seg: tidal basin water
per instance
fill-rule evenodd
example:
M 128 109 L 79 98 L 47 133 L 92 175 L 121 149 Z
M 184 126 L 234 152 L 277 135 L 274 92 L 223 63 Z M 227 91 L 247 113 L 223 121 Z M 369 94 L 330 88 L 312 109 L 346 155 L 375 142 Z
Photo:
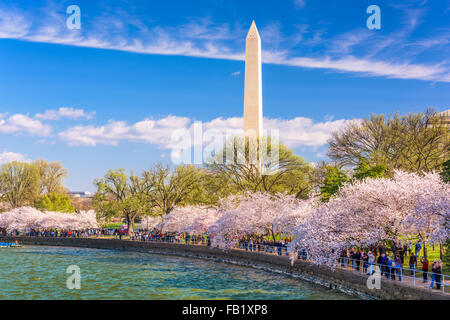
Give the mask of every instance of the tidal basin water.
M 350 299 L 355 298 L 336 291 L 278 274 L 249 268 L 203 260 L 116 250 L 105 250 L 67 247 L 26 246 L 19 248 L 0 248 L 0 299 L 133 299 L 137 300 L 152 299 Z M 81 289 L 69 290 L 66 285 L 67 279 L 71 275 L 65 272 L 70 265 L 78 265 L 81 271 Z

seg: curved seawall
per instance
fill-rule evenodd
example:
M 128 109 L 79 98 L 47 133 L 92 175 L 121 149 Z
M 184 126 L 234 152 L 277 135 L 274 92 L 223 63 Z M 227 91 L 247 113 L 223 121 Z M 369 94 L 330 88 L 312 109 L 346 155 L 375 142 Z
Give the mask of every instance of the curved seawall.
M 79 247 L 103 249 L 124 250 L 180 256 L 205 259 L 251 267 L 284 274 L 340 291 L 365 298 L 396 300 L 414 299 L 423 300 L 450 299 L 449 295 L 416 287 L 411 287 L 397 282 L 382 279 L 380 289 L 368 289 L 367 284 L 367 276 L 340 269 L 332 270 L 327 267 L 316 266 L 307 262 L 296 260 L 293 266 L 287 257 L 260 253 L 237 250 L 226 251 L 216 248 L 202 246 L 154 242 L 146 242 L 110 239 L 49 238 L 39 237 L 0 237 L 0 242 L 12 242 L 16 240 L 23 244 L 36 245 Z

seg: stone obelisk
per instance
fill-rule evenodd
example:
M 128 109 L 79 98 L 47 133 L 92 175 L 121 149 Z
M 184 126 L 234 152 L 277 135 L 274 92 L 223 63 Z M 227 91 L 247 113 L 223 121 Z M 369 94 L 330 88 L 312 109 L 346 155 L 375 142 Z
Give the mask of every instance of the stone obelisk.
M 262 116 L 262 91 L 261 58 L 261 41 L 255 22 L 253 21 L 246 39 L 245 68 L 245 80 L 244 103 L 244 136 L 256 135 L 259 138 L 263 131 Z

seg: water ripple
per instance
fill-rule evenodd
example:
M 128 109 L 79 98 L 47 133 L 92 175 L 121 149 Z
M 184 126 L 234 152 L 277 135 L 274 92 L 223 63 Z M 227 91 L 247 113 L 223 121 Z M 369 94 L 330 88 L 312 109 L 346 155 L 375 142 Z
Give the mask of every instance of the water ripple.
M 279 274 L 228 264 L 196 259 L 123 251 L 61 247 L 26 246 L 19 248 L 12 248 L 0 251 L 0 299 L 140 299 L 287 299 L 351 299 L 347 295 Z M 66 286 L 67 275 L 66 270 L 69 265 L 78 265 L 81 269 L 81 290 L 69 290 Z

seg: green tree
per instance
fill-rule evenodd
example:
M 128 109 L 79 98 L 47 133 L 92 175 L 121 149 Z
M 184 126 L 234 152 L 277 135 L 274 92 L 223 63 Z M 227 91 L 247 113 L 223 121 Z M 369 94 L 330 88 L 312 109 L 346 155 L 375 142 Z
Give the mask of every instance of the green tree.
M 277 192 L 287 192 L 291 194 L 295 194 L 298 198 L 306 198 L 313 188 L 311 180 L 314 168 L 300 157 L 294 154 L 293 151 L 277 141 L 264 137 L 252 142 L 248 138 L 240 137 L 233 137 L 226 142 L 224 148 L 219 152 L 211 157 L 206 164 L 206 168 L 217 176 L 226 177 L 226 181 L 238 192 L 251 191 L 256 192 L 256 191 L 276 193 Z M 260 152 L 263 146 L 266 146 L 266 152 Z M 276 154 L 279 157 L 271 157 Z
M 450 183 L 450 160 L 447 160 L 447 161 L 443 163 L 443 169 L 440 174 L 441 174 L 442 180 L 447 183 Z
M 0 175 L 0 196 L 1 200 L 7 202 L 13 208 L 20 207 L 26 205 L 32 205 L 39 196 L 39 188 L 40 182 L 39 173 L 35 167 L 27 163 L 17 162 L 13 162 L 2 165 Z
M 145 185 L 144 192 L 147 197 L 147 201 L 152 204 L 153 209 L 157 211 L 158 215 L 165 215 L 171 212 L 176 206 L 189 204 L 193 202 L 193 194 L 201 192 L 202 188 L 200 181 L 204 174 L 200 169 L 192 165 L 181 165 L 176 167 L 172 172 L 170 168 L 161 164 L 156 164 L 152 169 L 144 171 L 142 175 L 142 179 Z
M 357 166 L 353 174 L 353 179 L 359 180 L 363 180 L 366 178 L 385 178 L 386 167 L 384 164 L 378 165 L 374 165 L 370 166 L 366 161 L 365 159 L 361 158 L 360 157 L 360 161 Z
M 49 193 L 41 196 L 39 200 L 35 202 L 35 208 L 47 211 L 66 212 L 71 213 L 75 211 L 75 208 L 71 205 L 71 201 L 70 197 L 66 194 Z
M 94 198 L 94 205 L 101 217 L 107 219 L 119 216 L 125 218 L 128 228 L 128 236 L 133 232 L 133 225 L 136 218 L 150 213 L 152 209 L 152 203 L 148 201 L 145 191 L 147 187 L 144 180 L 132 174 L 128 177 L 124 169 L 118 169 L 116 170 L 109 170 L 107 174 L 101 179 L 96 179 L 94 182 L 97 188 L 97 192 Z
M 342 186 L 349 181 L 348 176 L 342 171 L 336 167 L 332 166 L 328 166 L 323 184 L 320 189 L 322 198 L 321 196 L 322 201 L 327 202 L 333 195 L 337 193 Z
M 219 202 L 220 199 L 226 198 L 231 195 L 239 193 L 239 192 L 230 181 L 230 180 L 226 175 L 218 173 L 211 172 L 205 169 L 199 169 L 199 177 L 195 187 L 192 192 L 189 193 L 183 202 L 184 204 L 193 205 L 200 205 L 212 207 L 216 206 Z
M 444 159 L 448 159 L 449 141 L 449 131 L 442 116 L 431 110 L 421 113 L 412 113 L 401 116 L 397 114 L 389 117 L 382 115 L 373 115 L 368 119 L 364 119 L 360 122 L 352 122 L 338 132 L 334 132 L 329 142 L 328 156 L 342 166 L 356 166 L 361 158 L 365 158 L 369 165 L 386 165 L 387 174 L 392 175 L 394 170 L 398 169 L 410 172 L 417 172 L 437 170 L 442 166 Z
M 40 178 L 40 194 L 43 195 L 49 193 L 66 193 L 66 189 L 63 185 L 63 180 L 68 176 L 68 172 L 63 166 L 60 162 L 48 162 L 44 159 L 33 161 L 33 164 L 39 172 Z

